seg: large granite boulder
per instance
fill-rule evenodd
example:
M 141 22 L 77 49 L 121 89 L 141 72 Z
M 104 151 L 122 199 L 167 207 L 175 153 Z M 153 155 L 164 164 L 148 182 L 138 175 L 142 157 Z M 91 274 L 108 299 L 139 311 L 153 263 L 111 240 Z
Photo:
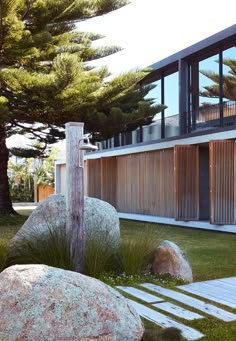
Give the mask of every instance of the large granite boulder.
M 84 219 L 86 239 L 99 239 L 116 250 L 119 246 L 120 240 L 120 231 L 119 218 L 116 209 L 105 201 L 98 199 L 89 197 L 85 197 L 84 204 Z M 15 236 L 12 242 L 24 238 L 30 239 L 31 234 L 35 236 L 48 233 L 51 230 L 65 229 L 66 221 L 66 207 L 65 196 L 60 194 L 56 194 L 50 196 L 35 209 Z
M 150 267 L 150 271 L 154 273 L 163 274 L 168 273 L 172 275 L 177 278 L 183 279 L 183 280 L 188 282 L 192 282 L 193 280 L 192 270 L 189 261 L 183 251 L 174 243 L 164 239 L 156 249 L 154 253 L 153 261 Z
M 98 280 L 77 273 L 43 265 L 17 265 L 4 270 L 0 275 L 0 340 L 9 341 L 21 340 L 30 341 L 34 340 L 49 341 L 88 341 L 92 340 L 113 341 L 133 341 L 141 339 L 144 331 L 140 317 L 125 298 L 115 290 Z

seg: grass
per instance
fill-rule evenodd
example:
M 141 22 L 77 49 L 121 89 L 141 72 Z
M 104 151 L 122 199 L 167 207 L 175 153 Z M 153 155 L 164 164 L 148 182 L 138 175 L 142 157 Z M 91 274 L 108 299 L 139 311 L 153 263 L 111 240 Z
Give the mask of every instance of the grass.
M 137 233 L 135 237 L 131 236 L 127 236 L 123 235 L 121 239 L 122 241 L 120 249 L 123 267 L 123 272 L 132 275 L 140 274 L 144 271 L 147 271 L 148 257 L 153 251 L 158 244 L 158 240 L 159 236 L 155 229 L 150 229 L 148 226 L 143 229 L 141 233 Z
M 13 216 L 15 215 L 9 216 L 10 215 L 2 216 L 0 214 L 0 270 L 2 267 L 5 256 L 10 239 L 13 237 L 18 230 L 24 223 L 27 218 L 27 215 L 23 215 Z
M 236 251 L 236 234 L 232 234 L 219 232 L 193 229 L 180 227 L 169 226 L 153 224 L 147 224 L 138 222 L 121 220 L 121 236 L 126 239 L 133 238 L 136 234 L 142 234 L 144 239 L 146 234 L 142 232 L 148 227 L 151 234 L 154 230 L 158 240 L 162 240 L 167 239 L 177 244 L 186 254 L 189 259 L 192 266 L 194 281 L 201 281 L 211 279 L 226 277 L 236 276 L 236 257 L 234 256 Z
M 46 264 L 50 266 L 57 267 L 67 270 L 73 270 L 74 268 L 69 252 L 69 246 L 66 240 L 65 232 L 65 228 L 59 229 L 56 227 L 48 224 L 46 233 L 42 233 L 38 230 L 37 226 L 31 229 L 29 235 L 23 235 L 23 237 L 17 240 L 15 240 L 13 246 L 8 248 L 7 256 L 5 261 L 4 267 L 8 267 L 12 265 L 19 264 Z

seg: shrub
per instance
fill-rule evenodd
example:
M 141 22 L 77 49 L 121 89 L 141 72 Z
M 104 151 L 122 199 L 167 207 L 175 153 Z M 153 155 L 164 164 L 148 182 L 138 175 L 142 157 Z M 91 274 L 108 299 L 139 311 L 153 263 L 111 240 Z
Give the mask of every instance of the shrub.
M 158 331 L 154 329 L 146 329 L 143 336 L 141 341 L 183 341 L 186 339 L 182 337 L 181 332 L 181 331 L 176 328 L 172 327 L 171 327 L 160 331 Z
M 69 247 L 66 237 L 65 226 L 61 226 L 51 223 L 47 223 L 47 231 L 44 232 L 36 227 L 28 232 L 18 236 L 10 243 L 4 264 L 5 268 L 15 264 L 45 264 L 51 266 L 58 267 L 67 270 L 74 270 L 74 265 L 70 256 Z M 105 231 L 93 232 L 87 234 L 85 260 L 85 274 L 94 277 L 99 277 L 100 274 L 107 271 L 116 270 L 119 265 L 118 258 L 114 248 L 112 248 L 112 240 Z M 99 231 L 95 227 L 94 231 Z
M 132 275 L 139 274 L 143 271 L 148 271 L 148 265 L 150 258 L 150 256 L 153 252 L 158 243 L 159 240 L 157 232 L 146 227 L 142 232 L 137 233 L 137 235 L 132 237 L 127 238 L 122 240 L 120 250 L 122 265 L 122 270 L 126 273 Z
M 154 230 L 146 229 L 136 236 L 125 238 L 121 241 L 119 250 L 113 247 L 114 242 L 107 231 L 101 231 L 97 227 L 86 233 L 85 264 L 85 274 L 93 277 L 100 278 L 102 273 L 114 273 L 118 275 L 122 273 L 129 275 L 140 275 L 143 271 L 148 272 L 148 262 L 150 259 L 150 255 L 154 249 L 158 241 L 157 234 Z M 34 231 L 32 229 L 27 233 L 14 239 L 9 248 L 5 262 L 5 267 L 17 264 L 44 264 L 68 270 L 73 270 L 74 266 L 69 253 L 69 246 L 66 239 L 65 226 L 60 227 L 52 223 L 47 223 L 48 230 L 43 232 L 35 227 Z
M 44 233 L 40 232 L 37 228 L 31 230 L 28 236 L 26 235 L 14 240 L 15 241 L 11 242 L 7 253 L 4 266 L 5 268 L 15 264 L 44 264 L 55 267 L 61 268 L 67 270 L 73 270 L 74 267 L 69 254 L 69 247 L 65 235 L 65 228 L 54 228 L 48 224 L 48 231 Z
M 86 234 L 85 262 L 85 274 L 94 277 L 99 277 L 101 273 L 113 271 L 120 271 L 119 256 L 116 250 L 113 246 L 113 242 L 112 238 L 108 235 L 106 231 L 100 231 L 96 228 L 93 230 L 97 232 L 91 232 Z

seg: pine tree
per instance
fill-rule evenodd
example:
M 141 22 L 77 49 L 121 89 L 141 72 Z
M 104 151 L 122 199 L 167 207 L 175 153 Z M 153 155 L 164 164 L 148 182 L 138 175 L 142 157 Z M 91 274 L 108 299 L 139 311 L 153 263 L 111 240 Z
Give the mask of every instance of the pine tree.
M 60 139 L 64 138 L 64 124 L 69 121 L 84 121 L 87 132 L 92 133 L 94 140 L 109 137 L 118 132 L 126 130 L 130 123 L 144 123 L 151 120 L 154 115 L 162 109 L 158 106 L 153 106 L 151 100 L 145 102 L 144 97 L 149 88 L 139 89 L 138 83 L 145 75 L 146 71 L 131 72 L 120 76 L 109 82 L 105 81 L 109 73 L 106 67 L 95 70 L 88 67 L 86 62 L 119 51 L 119 48 L 115 46 L 96 49 L 92 47 L 92 42 L 96 39 L 100 38 L 99 34 L 79 32 L 79 21 L 91 17 L 108 13 L 126 4 L 126 0 L 0 0 L 0 213 L 14 213 L 9 192 L 7 172 L 7 166 L 9 151 L 6 146 L 6 138 L 17 133 L 26 134 L 33 139 L 45 144 L 53 143 Z M 39 151 L 33 150 L 30 156 Z

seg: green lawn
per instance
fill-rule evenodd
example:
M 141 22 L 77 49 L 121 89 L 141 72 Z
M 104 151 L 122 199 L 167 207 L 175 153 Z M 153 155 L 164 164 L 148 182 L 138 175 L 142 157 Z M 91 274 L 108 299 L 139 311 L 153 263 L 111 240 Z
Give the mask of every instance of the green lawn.
M 19 215 L 15 216 L 11 215 L 7 216 L 0 216 L 0 270 L 2 264 L 4 255 L 6 251 L 6 249 L 10 239 L 14 236 L 17 231 L 24 223 L 28 216 L 32 211 L 30 210 L 21 210 Z
M 149 231 L 155 231 L 156 233 L 157 243 L 162 240 L 167 239 L 177 244 L 183 249 L 190 261 L 193 271 L 194 281 L 199 281 L 225 277 L 236 276 L 236 234 L 232 234 L 187 228 L 144 223 L 139 222 L 121 220 L 121 231 L 122 237 L 133 237 L 139 233 L 143 234 L 144 238 L 146 233 Z

